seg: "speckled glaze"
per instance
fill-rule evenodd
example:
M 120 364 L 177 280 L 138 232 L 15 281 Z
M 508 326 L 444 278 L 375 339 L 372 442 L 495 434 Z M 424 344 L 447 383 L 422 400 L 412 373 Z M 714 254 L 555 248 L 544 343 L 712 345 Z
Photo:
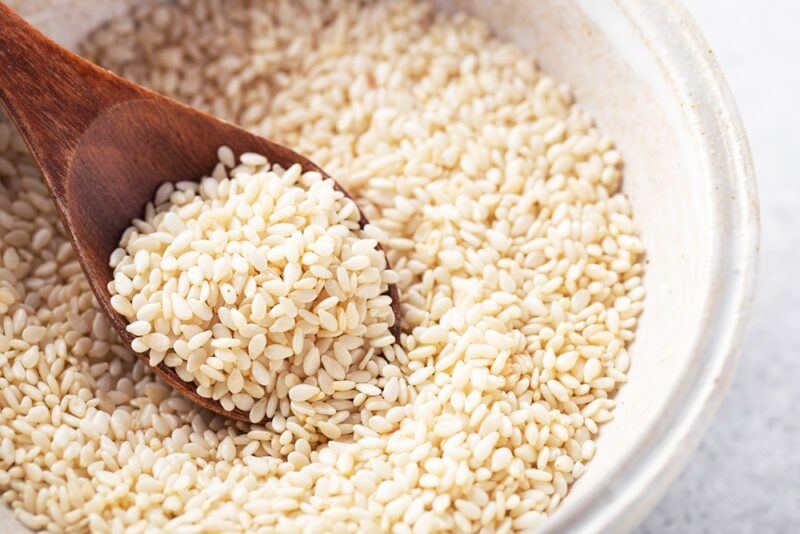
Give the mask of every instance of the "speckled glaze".
M 615 141 L 625 160 L 623 189 L 630 198 L 647 252 L 645 308 L 631 352 L 632 363 L 627 382 L 617 396 L 616 420 L 602 427 L 596 456 L 544 529 L 548 532 L 623 532 L 635 526 L 657 501 L 687 461 L 726 390 L 735 367 L 754 288 L 758 247 L 758 203 L 750 154 L 733 100 L 708 46 L 682 6 L 674 0 L 434 0 L 443 11 L 466 10 L 485 20 L 496 32 L 535 55 L 544 70 L 571 86 L 579 103 L 594 115 L 600 129 Z M 74 46 L 92 28 L 139 2 L 128 0 L 10 0 L 10 4 L 47 33 L 67 46 Z M 22 530 L 4 507 L 0 511 L 0 532 Z

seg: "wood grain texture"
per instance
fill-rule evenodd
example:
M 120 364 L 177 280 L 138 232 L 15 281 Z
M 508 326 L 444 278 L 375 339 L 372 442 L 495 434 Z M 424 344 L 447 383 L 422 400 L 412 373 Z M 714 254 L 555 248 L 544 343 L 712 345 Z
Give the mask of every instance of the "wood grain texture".
M 29 25 L 0 2 L 0 101 L 19 130 L 40 168 L 69 235 L 79 261 L 98 300 L 120 337 L 129 345 L 134 337 L 126 331 L 127 320 L 111 308 L 107 285 L 114 275 L 108 260 L 132 219 L 143 214 L 145 206 L 162 183 L 195 180 L 210 173 L 217 161 L 217 147 L 228 144 L 235 153 L 256 152 L 285 167 L 298 163 L 307 171 L 316 171 L 332 179 L 314 163 L 285 147 L 127 81 L 86 61 L 56 44 Z M 239 410 L 227 411 L 216 401 L 198 396 L 194 385 L 181 380 L 174 370 L 162 363 L 153 368 L 162 380 L 202 407 L 241 421 L 249 421 L 248 414 Z M 395 284 L 388 289 L 395 315 L 394 335 L 399 338 L 400 330 L 399 296 Z M 361 212 L 361 227 L 368 222 Z M 350 196 L 337 182 L 336 188 Z M 137 354 L 146 363 L 148 357 Z

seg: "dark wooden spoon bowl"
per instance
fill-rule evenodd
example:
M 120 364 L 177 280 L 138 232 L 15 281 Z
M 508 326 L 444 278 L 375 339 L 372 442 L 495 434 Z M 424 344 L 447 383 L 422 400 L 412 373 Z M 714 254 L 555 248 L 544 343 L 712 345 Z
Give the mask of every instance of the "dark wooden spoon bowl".
M 285 147 L 128 81 L 83 59 L 60 46 L 29 25 L 4 4 L 0 3 L 0 101 L 23 137 L 42 173 L 94 294 L 120 337 L 129 345 L 134 337 L 126 330 L 127 320 L 111 308 L 107 285 L 114 275 L 108 260 L 132 219 L 143 215 L 145 204 L 152 200 L 158 187 L 165 182 L 195 180 L 210 173 L 217 161 L 217 148 L 227 144 L 235 153 L 256 152 L 285 167 L 298 163 L 307 171 L 319 171 L 324 177 L 331 178 L 314 163 Z M 162 362 L 154 369 L 161 379 L 198 405 L 236 420 L 249 421 L 248 414 L 238 409 L 227 411 L 217 401 L 198 396 L 195 384 L 186 382 Z M 399 338 L 400 309 L 397 288 L 391 284 L 389 291 L 395 316 L 394 335 Z M 361 227 L 368 222 L 361 212 Z M 348 193 L 336 183 L 337 188 L 349 197 Z M 148 356 L 136 354 L 147 363 Z

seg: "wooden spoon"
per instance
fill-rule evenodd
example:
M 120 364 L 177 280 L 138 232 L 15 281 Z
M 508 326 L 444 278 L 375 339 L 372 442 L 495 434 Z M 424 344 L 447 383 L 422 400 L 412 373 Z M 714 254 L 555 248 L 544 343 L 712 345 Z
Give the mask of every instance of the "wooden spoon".
M 324 177 L 331 178 L 312 162 L 283 146 L 184 105 L 126 80 L 85 60 L 60 46 L 33 28 L 4 4 L 0 3 L 0 101 L 17 127 L 41 170 L 92 290 L 120 337 L 129 344 L 134 337 L 126 330 L 127 320 L 111 308 L 107 284 L 113 278 L 109 258 L 132 219 L 143 215 L 145 207 L 162 183 L 196 179 L 208 174 L 217 162 L 216 154 L 219 145 L 228 145 L 235 153 L 256 152 L 285 167 L 298 163 L 307 171 L 319 171 Z M 236 420 L 249 421 L 248 414 L 240 410 L 227 411 L 217 401 L 197 395 L 195 384 L 186 382 L 162 362 L 154 369 L 160 378 L 198 405 Z M 395 316 L 394 335 L 399 336 L 399 300 L 396 286 L 391 284 L 389 291 Z M 361 212 L 361 227 L 368 222 Z M 337 188 L 349 197 L 346 191 L 337 184 Z M 147 363 L 146 355 L 137 355 Z

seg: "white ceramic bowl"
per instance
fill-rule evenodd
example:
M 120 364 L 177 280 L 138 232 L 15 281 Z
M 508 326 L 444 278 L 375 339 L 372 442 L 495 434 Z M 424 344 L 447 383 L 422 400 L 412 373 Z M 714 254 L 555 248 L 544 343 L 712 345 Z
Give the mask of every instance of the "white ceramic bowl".
M 625 159 L 624 190 L 630 197 L 647 252 L 646 277 L 647 300 L 631 355 L 629 382 L 619 391 L 616 419 L 602 429 L 595 458 L 544 529 L 549 532 L 619 532 L 632 528 L 652 507 L 689 458 L 726 389 L 735 366 L 754 285 L 758 244 L 758 210 L 754 177 L 748 147 L 732 97 L 707 44 L 684 9 L 674 0 L 435 0 L 443 10 L 464 9 L 483 18 L 501 35 L 537 56 L 543 69 L 572 86 L 578 101 L 594 115 L 601 129 L 615 140 Z M 136 0 L 13 0 L 9 3 L 57 40 L 71 47 L 106 18 L 123 14 Z M 0 509 L 0 515 L 10 516 L 8 509 Z

